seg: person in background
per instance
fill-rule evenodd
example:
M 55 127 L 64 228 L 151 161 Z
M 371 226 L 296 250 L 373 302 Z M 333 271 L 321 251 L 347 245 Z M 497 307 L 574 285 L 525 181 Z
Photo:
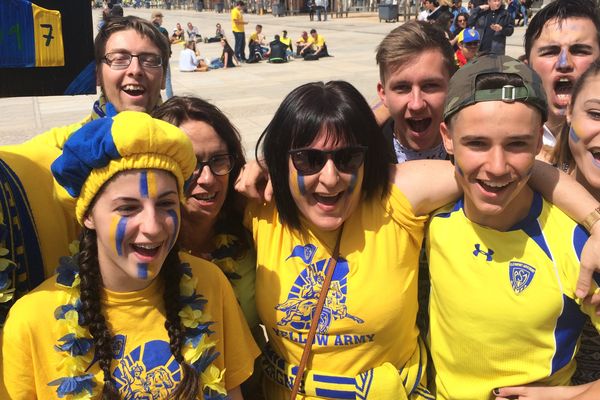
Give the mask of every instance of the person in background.
M 222 52 L 221 57 L 212 60 L 210 65 L 210 69 L 214 69 L 225 68 L 223 69 L 231 68 L 236 66 L 235 61 L 236 58 L 233 50 L 229 44 L 226 38 L 222 38 L 220 42 L 223 49 Z
M 457 15 L 451 28 L 452 33 L 453 31 L 454 37 L 450 41 L 451 45 L 452 45 L 454 50 L 458 49 L 457 43 L 459 34 L 467 27 L 467 22 L 469 17 L 469 13 L 462 13 Z
M 454 0 L 452 4 L 451 11 L 453 15 L 453 17 L 452 32 L 456 35 L 460 32 L 456 30 L 457 24 L 457 19 L 459 14 L 461 14 L 466 13 L 468 18 L 468 16 L 469 12 L 467 8 L 463 6 L 462 5 L 462 0 Z M 464 27 L 460 28 L 464 30 Z
M 163 16 L 162 12 L 159 10 L 154 10 L 151 15 L 151 21 L 154 26 L 163 34 L 169 43 L 169 60 L 172 54 L 170 37 L 168 31 L 162 26 Z M 166 63 L 165 88 L 165 92 L 167 99 L 173 96 L 173 90 L 172 86 L 170 68 L 170 63 L 168 59 Z
M 455 58 L 458 66 L 461 67 L 476 57 L 480 42 L 479 32 L 473 28 L 469 28 L 463 30 L 458 36 L 458 49 L 455 53 Z
M 244 21 L 243 16 L 243 8 L 245 4 L 243 1 L 239 0 L 236 5 L 231 11 L 231 17 L 232 29 L 234 37 L 235 43 L 234 47 L 235 47 L 234 53 L 237 58 L 240 62 L 246 62 L 245 49 L 245 26 L 248 22 Z
M 225 37 L 225 32 L 220 23 L 217 23 L 215 29 L 215 36 L 207 39 L 206 41 L 207 43 L 220 42 L 221 38 Z
M 177 23 L 175 28 L 171 36 L 171 43 L 177 43 L 182 42 L 186 39 L 184 38 L 185 32 L 180 23 Z
M 467 23 L 469 27 L 473 27 L 478 30 L 481 40 L 479 51 L 482 54 L 492 54 L 505 55 L 506 37 L 511 36 L 514 31 L 514 22 L 502 3 L 502 0 L 488 0 L 486 4 L 480 5 L 474 9 Z
M 308 33 L 304 30 L 299 38 L 296 42 L 296 56 L 300 56 L 301 51 L 308 45 Z
M 203 39 L 202 38 L 198 31 L 197 27 L 193 26 L 192 22 L 188 22 L 186 32 L 188 37 L 188 41 L 192 41 L 199 42 Z
M 286 45 L 286 54 L 288 59 L 292 58 L 293 53 L 293 49 L 292 40 L 288 35 L 288 34 L 287 30 L 282 30 L 282 35 L 279 40 Z
M 322 57 L 329 56 L 328 52 L 327 45 L 323 36 L 317 33 L 316 29 L 310 29 L 310 37 L 307 42 L 307 45 L 303 47 L 300 53 L 301 57 L 307 54 L 312 54 L 318 58 Z
M 184 50 L 180 53 L 179 60 L 179 70 L 182 72 L 205 72 L 209 70 L 208 66 L 205 61 L 198 56 L 200 55 L 196 48 L 196 41 L 187 41 Z

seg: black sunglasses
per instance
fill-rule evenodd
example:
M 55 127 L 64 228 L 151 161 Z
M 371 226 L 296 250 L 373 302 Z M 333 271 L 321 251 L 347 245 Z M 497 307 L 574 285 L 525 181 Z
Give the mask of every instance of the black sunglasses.
M 235 164 L 235 157 L 230 154 L 213 155 L 208 161 L 197 161 L 197 165 L 194 171 L 194 175 L 200 175 L 204 167 L 208 166 L 210 170 L 214 175 L 221 176 L 226 175 L 231 172 Z
M 296 170 L 302 175 L 312 175 L 317 173 L 322 170 L 328 159 L 332 159 L 338 171 L 345 173 L 355 173 L 360 167 L 364 163 L 367 147 L 363 146 L 353 146 L 331 150 L 320 150 L 312 148 L 303 148 L 291 150 L 288 153 Z

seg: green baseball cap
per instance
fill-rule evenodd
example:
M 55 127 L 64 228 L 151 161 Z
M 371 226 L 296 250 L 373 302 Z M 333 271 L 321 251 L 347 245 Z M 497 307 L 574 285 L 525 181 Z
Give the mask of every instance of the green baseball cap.
M 541 110 L 543 123 L 547 118 L 547 102 L 541 79 L 538 74 L 527 65 L 509 56 L 491 54 L 478 57 L 458 70 L 450 80 L 448 93 L 444 108 L 443 118 L 445 122 L 463 108 L 476 103 L 486 101 L 496 101 L 513 102 L 517 101 L 529 104 Z M 517 75 L 522 79 L 524 86 L 517 87 L 509 85 L 496 89 L 486 89 L 476 90 L 477 79 L 482 75 L 500 73 Z

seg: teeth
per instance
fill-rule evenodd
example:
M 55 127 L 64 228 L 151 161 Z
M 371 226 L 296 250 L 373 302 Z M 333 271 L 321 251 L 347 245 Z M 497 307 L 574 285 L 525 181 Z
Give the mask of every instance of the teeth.
M 141 244 L 134 244 L 134 246 L 144 249 L 148 250 L 152 250 L 157 248 L 160 247 L 160 244 L 155 244 L 143 243 L 145 244 L 139 243 Z
M 489 181 L 480 181 L 484 184 L 491 187 L 498 188 L 504 187 L 508 185 L 511 182 L 501 183 Z
M 559 82 L 565 82 L 570 83 L 570 80 L 567 78 L 561 78 L 560 77 Z
M 208 201 L 212 200 L 217 197 L 215 196 L 217 195 L 216 193 L 211 195 L 205 194 L 197 195 L 193 196 L 195 197 L 199 200 Z
M 130 84 L 128 85 L 123 86 L 123 90 L 141 91 L 145 89 L 142 86 Z

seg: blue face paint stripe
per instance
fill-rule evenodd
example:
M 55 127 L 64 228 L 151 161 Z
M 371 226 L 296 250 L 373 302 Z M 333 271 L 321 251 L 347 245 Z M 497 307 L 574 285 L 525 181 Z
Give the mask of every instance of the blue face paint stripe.
M 121 257 L 123 255 L 123 251 L 122 247 L 126 229 L 127 221 L 128 223 L 128 218 L 126 217 L 122 217 L 119 221 L 116 229 L 116 233 L 115 238 L 117 254 Z
M 353 193 L 357 183 L 357 176 L 356 174 L 352 174 L 348 189 L 349 194 L 351 194 Z
M 571 125 L 569 132 L 569 136 L 574 143 L 577 143 L 580 139 L 572 126 Z
M 457 173 L 461 176 L 464 176 L 464 174 L 462 170 L 455 161 L 455 169 Z
M 148 182 L 147 171 L 142 171 L 140 174 L 140 193 L 142 198 L 148 198 L 149 193 Z
M 147 279 L 148 277 L 148 264 L 146 263 L 139 263 L 138 262 L 137 267 L 138 278 L 143 279 Z
M 565 49 L 563 49 L 560 54 L 559 57 L 557 67 L 562 68 L 566 67 L 567 65 L 567 54 Z
M 170 243 L 169 244 L 169 250 L 174 246 L 177 236 L 179 229 L 179 217 L 176 211 L 174 210 L 168 210 L 167 212 L 172 219 L 173 219 L 174 225 L 174 231 L 173 236 Z
M 297 181 L 299 189 L 301 195 L 305 195 L 306 193 L 305 183 L 304 180 L 304 176 L 300 174 L 298 174 L 297 177 Z

